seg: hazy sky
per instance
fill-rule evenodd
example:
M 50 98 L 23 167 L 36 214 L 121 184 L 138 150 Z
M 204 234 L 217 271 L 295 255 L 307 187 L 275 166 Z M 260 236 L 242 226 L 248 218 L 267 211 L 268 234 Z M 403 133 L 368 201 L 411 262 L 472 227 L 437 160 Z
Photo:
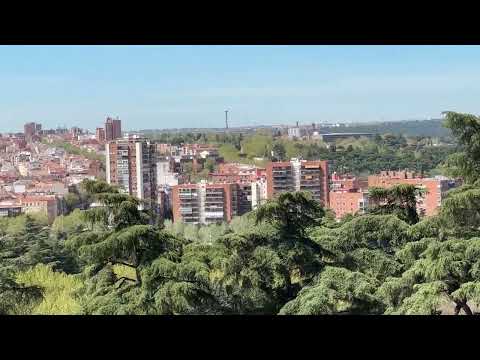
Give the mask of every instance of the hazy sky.
M 438 117 L 442 111 L 449 110 L 474 113 L 480 113 L 480 46 L 0 46 L 0 132 L 21 130 L 25 122 L 34 121 L 42 123 L 46 128 L 60 125 L 77 126 L 93 129 L 102 124 L 106 116 L 120 116 L 125 130 L 178 127 L 220 127 L 224 125 L 224 109 L 230 109 L 231 126 L 285 123 L 306 123 L 328 121 L 385 121 Z

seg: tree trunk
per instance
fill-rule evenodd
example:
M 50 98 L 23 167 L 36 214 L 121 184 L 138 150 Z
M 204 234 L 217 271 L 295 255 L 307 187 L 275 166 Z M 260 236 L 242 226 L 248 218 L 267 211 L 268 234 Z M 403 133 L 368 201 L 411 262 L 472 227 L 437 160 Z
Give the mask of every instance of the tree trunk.
M 454 314 L 454 315 L 458 315 L 462 307 L 459 303 L 456 303 Z
M 466 301 L 462 304 L 463 311 L 464 310 L 467 316 L 468 315 L 473 315 L 473 314 L 470 308 L 467 304 Z
M 142 283 L 140 272 L 138 267 L 138 265 L 135 269 L 137 281 L 138 286 L 139 285 L 143 284 Z
M 473 315 L 473 313 L 468 305 L 466 300 L 462 300 L 464 301 L 456 301 L 455 311 L 455 315 L 458 315 L 461 309 L 463 309 L 466 315 Z

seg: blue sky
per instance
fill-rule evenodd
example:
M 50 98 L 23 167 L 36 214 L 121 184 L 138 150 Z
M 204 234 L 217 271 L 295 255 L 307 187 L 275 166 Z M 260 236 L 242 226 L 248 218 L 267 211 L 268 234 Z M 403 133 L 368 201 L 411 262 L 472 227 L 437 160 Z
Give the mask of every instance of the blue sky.
M 42 123 L 44 127 L 79 126 L 92 129 L 102 124 L 106 116 L 120 116 L 124 129 L 141 129 L 183 127 L 219 127 L 224 125 L 224 110 L 229 108 L 231 125 L 235 126 L 300 122 L 305 123 L 328 121 L 389 121 L 435 117 L 445 110 L 480 113 L 480 46 L 0 46 L 0 131 L 20 131 L 25 122 L 34 121 Z

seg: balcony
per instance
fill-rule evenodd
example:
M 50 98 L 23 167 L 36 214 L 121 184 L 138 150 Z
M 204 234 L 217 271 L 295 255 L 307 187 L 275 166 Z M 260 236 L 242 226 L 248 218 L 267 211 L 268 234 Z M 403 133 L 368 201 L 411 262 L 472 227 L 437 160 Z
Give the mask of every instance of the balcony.
M 288 178 L 282 179 L 278 178 L 274 178 L 273 181 L 274 184 L 279 183 L 291 183 L 293 182 L 292 179 Z
M 198 200 L 198 196 L 197 195 L 187 194 L 179 194 L 179 198 L 181 199 L 192 200 Z

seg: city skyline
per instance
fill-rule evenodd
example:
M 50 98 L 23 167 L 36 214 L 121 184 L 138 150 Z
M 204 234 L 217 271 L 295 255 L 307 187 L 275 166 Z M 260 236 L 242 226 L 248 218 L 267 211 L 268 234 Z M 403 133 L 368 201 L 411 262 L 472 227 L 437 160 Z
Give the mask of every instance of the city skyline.
M 475 96 L 480 90 L 480 72 L 476 65 L 480 56 L 480 47 L 476 46 L 0 46 L 0 98 L 0 132 L 20 132 L 26 122 L 37 122 L 48 128 L 80 126 L 94 131 L 109 116 L 122 118 L 125 130 L 225 127 L 225 110 L 229 110 L 229 127 L 322 122 L 370 122 L 436 118 L 445 110 L 479 113 Z

